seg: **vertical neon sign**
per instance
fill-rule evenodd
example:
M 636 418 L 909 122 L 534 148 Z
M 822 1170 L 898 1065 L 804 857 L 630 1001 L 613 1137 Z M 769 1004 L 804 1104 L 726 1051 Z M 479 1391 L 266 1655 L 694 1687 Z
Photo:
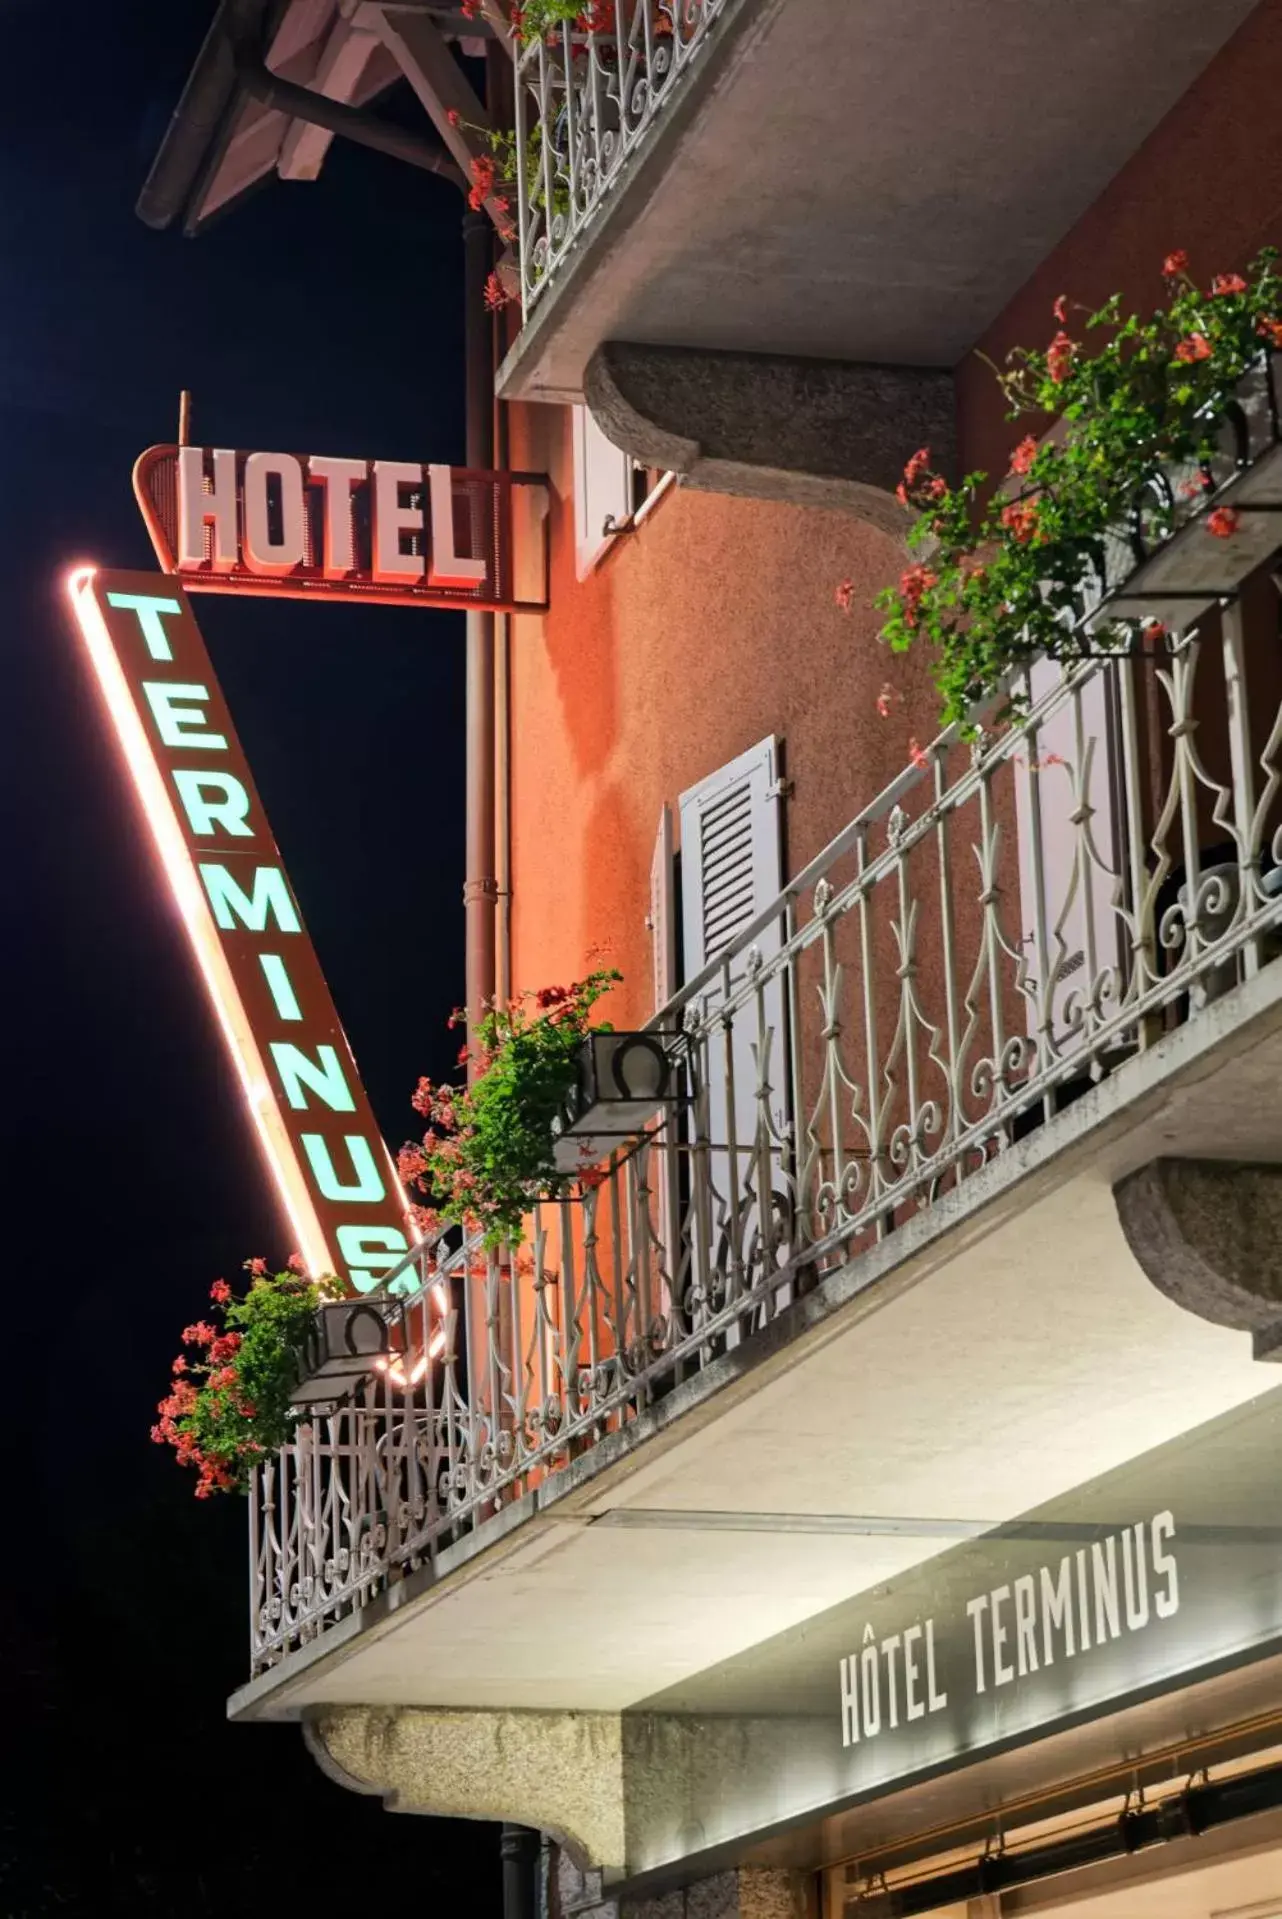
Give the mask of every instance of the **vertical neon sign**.
M 172 577 L 80 569 L 69 578 L 70 597 L 105 703 L 235 1065 L 278 1193 L 309 1272 L 334 1272 L 359 1293 L 372 1290 L 409 1249 L 407 1208 L 389 1153 L 380 1135 L 200 634 L 184 593 Z

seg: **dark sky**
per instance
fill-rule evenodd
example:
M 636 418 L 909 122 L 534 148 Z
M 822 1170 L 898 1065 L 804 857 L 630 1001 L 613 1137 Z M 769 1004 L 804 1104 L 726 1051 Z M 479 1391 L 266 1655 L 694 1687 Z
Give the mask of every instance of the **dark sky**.
M 153 563 L 129 485 L 134 455 L 174 436 L 179 388 L 193 388 L 195 437 L 203 443 L 446 460 L 462 459 L 459 197 L 447 184 L 363 151 L 336 147 L 316 186 L 269 186 L 197 242 L 146 230 L 132 214 L 135 196 L 211 14 L 213 0 L 103 7 L 86 0 L 9 0 L 0 107 L 0 545 L 3 754 L 5 1098 L 4 1190 L 18 1230 L 5 1273 L 8 1369 L 3 1607 L 4 1749 L 19 1774 L 0 1797 L 0 1915 L 273 1914 L 390 1902 L 413 1913 L 498 1911 L 496 1830 L 394 1817 L 321 1779 L 293 1727 L 227 1727 L 223 1701 L 247 1671 L 245 1515 L 241 1501 L 193 1502 L 190 1481 L 146 1436 L 183 1325 L 200 1311 L 211 1281 L 251 1255 L 289 1252 L 173 908 L 162 890 L 58 590 L 70 560 L 143 568 Z M 195 606 L 381 1124 L 394 1146 L 411 1128 L 408 1094 L 420 1072 L 445 1072 L 455 1052 L 443 1020 L 462 993 L 462 619 L 459 615 L 203 600 Z

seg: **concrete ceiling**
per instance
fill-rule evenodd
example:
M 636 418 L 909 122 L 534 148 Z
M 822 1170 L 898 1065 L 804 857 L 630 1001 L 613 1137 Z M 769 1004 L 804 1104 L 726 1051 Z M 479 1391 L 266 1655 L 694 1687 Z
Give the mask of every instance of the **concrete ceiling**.
M 948 0 L 767 0 L 727 10 L 718 32 L 733 39 L 690 77 L 683 100 L 653 127 L 648 146 L 535 311 L 504 373 L 507 397 L 574 398 L 589 356 L 602 339 L 938 366 L 954 364 L 1186 90 L 1249 12 L 1253 0 L 1083 0 L 1067 10 L 1053 0 Z

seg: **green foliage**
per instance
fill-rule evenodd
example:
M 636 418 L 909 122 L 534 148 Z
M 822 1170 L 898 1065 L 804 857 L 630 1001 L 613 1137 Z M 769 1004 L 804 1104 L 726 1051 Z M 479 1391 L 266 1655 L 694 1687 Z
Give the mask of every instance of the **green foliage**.
M 612 33 L 615 29 L 615 7 L 612 0 L 520 0 L 512 15 L 514 30 L 523 45 L 546 37 L 560 27 L 569 25 L 583 32 Z
M 1210 470 L 1219 424 L 1239 382 L 1267 348 L 1282 347 L 1282 283 L 1274 269 L 1275 249 L 1264 250 L 1245 276 L 1220 274 L 1205 292 L 1190 278 L 1182 252 L 1163 263 L 1170 299 L 1147 320 L 1121 313 L 1119 295 L 1084 317 L 1083 334 L 1099 336 L 1097 347 L 1069 335 L 1067 300 L 1054 303 L 1060 329 L 1045 351 L 1016 349 L 997 373 L 1013 421 L 1027 419 L 1040 434 L 1049 419 L 1060 422 L 1058 434 L 1040 441 L 1029 434 L 1012 452 L 1010 484 L 988 497 L 984 472 L 971 472 L 954 488 L 930 468 L 928 448 L 909 460 L 899 497 L 920 510 L 908 542 L 923 557 L 876 601 L 888 616 L 881 638 L 896 652 L 924 643 L 932 648 L 945 721 L 961 720 L 973 703 L 989 696 L 1007 674 L 1043 653 L 1071 662 L 1102 642 L 1072 631 L 1085 591 L 1101 571 L 1102 541 L 1144 498 L 1144 529 L 1149 542 L 1166 537 L 1213 486 Z M 1150 485 L 1161 468 L 1186 468 L 1185 502 L 1171 501 Z M 1211 535 L 1232 538 L 1237 516 L 1226 506 L 1208 514 L 1204 523 Z M 1125 643 L 1129 625 L 1112 636 Z
M 185 1328 L 181 1338 L 193 1357 L 184 1352 L 174 1361 L 170 1393 L 158 1406 L 160 1418 L 150 1434 L 156 1443 L 173 1445 L 178 1461 L 197 1470 L 196 1496 L 200 1499 L 221 1491 L 245 1491 L 258 1458 L 286 1444 L 296 1422 L 290 1407 L 302 1346 L 316 1311 L 325 1300 L 342 1296 L 341 1284 L 333 1278 L 309 1279 L 293 1262 L 287 1271 L 268 1274 L 264 1261 L 257 1259 L 245 1263 L 251 1278 L 248 1292 L 238 1300 L 225 1281 L 215 1282 L 210 1295 L 223 1316 L 223 1331 L 203 1319 Z
M 602 968 L 576 983 L 521 996 L 504 1008 L 491 1010 L 478 1024 L 473 1040 L 479 1073 L 470 1087 L 438 1086 L 421 1079 L 412 1103 L 430 1124 L 421 1145 L 407 1144 L 400 1154 L 401 1178 L 427 1196 L 431 1205 L 419 1213 L 424 1229 L 446 1220 L 481 1229 L 487 1246 L 521 1242 L 524 1218 L 537 1197 L 567 1192 L 592 1179 L 591 1173 L 566 1175 L 554 1167 L 555 1122 L 576 1082 L 581 1043 L 591 1030 L 590 1010 L 622 975 Z

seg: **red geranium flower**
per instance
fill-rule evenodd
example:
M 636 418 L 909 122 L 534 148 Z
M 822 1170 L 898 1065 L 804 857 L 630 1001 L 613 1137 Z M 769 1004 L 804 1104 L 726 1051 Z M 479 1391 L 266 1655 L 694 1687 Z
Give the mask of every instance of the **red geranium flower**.
M 1213 510 L 1206 518 L 1206 529 L 1213 537 L 1228 539 L 1234 536 L 1240 526 L 1240 515 L 1237 510 L 1230 506 L 1221 506 Z
M 1221 296 L 1241 294 L 1247 290 L 1247 282 L 1238 274 L 1219 274 L 1213 279 L 1210 291 L 1213 296 Z
M 929 467 L 930 451 L 928 447 L 921 447 L 910 459 L 904 468 L 903 479 L 907 488 L 913 488 Z
M 1050 379 L 1057 384 L 1062 383 L 1068 374 L 1076 348 L 1075 344 L 1062 329 L 1051 342 L 1047 352 L 1047 368 Z
M 1177 344 L 1173 355 L 1177 361 L 1185 363 L 1195 363 L 1211 357 L 1213 349 L 1205 336 L 1199 332 L 1191 335 Z
M 1028 473 L 1035 459 L 1039 447 L 1033 436 L 1027 435 L 1017 446 L 1011 454 L 1010 471 L 1021 476 Z
M 474 210 L 480 210 L 493 192 L 496 175 L 495 162 L 489 154 L 481 154 L 471 161 L 470 171 L 472 183 L 469 192 L 469 206 Z
M 1039 529 L 1038 517 L 1036 505 L 1030 502 L 1016 502 L 1003 509 L 1001 516 L 1002 523 L 1010 532 L 1017 544 L 1028 544 L 1033 540 Z
M 1185 273 L 1188 267 L 1188 255 L 1183 249 L 1177 249 L 1168 254 L 1163 262 L 1162 272 L 1165 277 L 1172 278 L 1177 277 Z

